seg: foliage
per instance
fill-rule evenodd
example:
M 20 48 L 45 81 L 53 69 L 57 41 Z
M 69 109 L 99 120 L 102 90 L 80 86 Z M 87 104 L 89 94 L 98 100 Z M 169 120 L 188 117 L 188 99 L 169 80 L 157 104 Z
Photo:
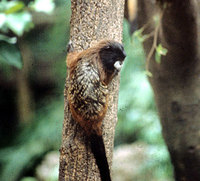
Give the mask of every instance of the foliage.
M 54 0 L 35 0 L 34 2 L 30 2 L 29 7 L 34 10 L 38 12 L 44 12 L 48 14 L 51 14 L 53 12 L 55 5 L 53 1 Z
M 116 131 L 115 145 L 126 143 L 131 143 L 135 141 L 142 141 L 150 145 L 149 156 L 152 160 L 144 165 L 144 172 L 151 171 L 156 180 L 162 181 L 166 179 L 170 179 L 172 176 L 172 170 L 171 165 L 169 159 L 169 155 L 163 139 L 161 133 L 161 128 L 158 117 L 155 107 L 153 93 L 145 74 L 145 59 L 143 50 L 140 41 L 135 36 L 133 40 L 128 34 L 128 26 L 127 22 L 124 22 L 124 38 L 125 50 L 128 56 L 125 61 L 124 66 L 121 73 L 120 90 L 119 94 L 118 115 L 118 123 Z
M 49 100 L 48 105 L 43 105 L 37 113 L 37 117 L 35 121 L 20 133 L 17 137 L 12 147 L 6 148 L 0 151 L 0 162 L 3 166 L 1 177 L 1 180 L 12 181 L 16 180 L 21 174 L 29 169 L 34 166 L 35 161 L 41 157 L 45 152 L 56 149 L 56 151 L 59 147 L 61 139 L 61 131 L 63 116 L 63 109 L 62 99 L 58 99 L 61 101 Z M 12 171 L 12 174 L 9 173 Z
M 62 37 L 66 34 L 69 34 L 69 27 L 63 26 L 64 22 L 69 18 L 70 13 L 64 14 L 66 6 L 69 9 L 69 1 L 67 1 L 67 5 L 57 13 L 56 25 L 50 28 L 36 32 L 29 32 L 27 39 L 34 57 L 34 65 L 43 62 L 51 62 L 53 68 L 50 69 L 50 74 L 52 74 L 57 84 L 53 85 L 57 88 L 47 97 L 43 97 L 39 102 L 35 102 L 36 106 L 35 118 L 33 122 L 15 133 L 15 138 L 11 147 L 0 150 L 0 163 L 1 169 L 0 176 L 1 180 L 13 181 L 25 176 L 24 180 L 34 180 L 34 170 L 39 161 L 44 157 L 45 153 L 51 150 L 58 150 L 60 145 L 61 137 L 61 131 L 63 116 L 63 90 L 65 79 L 65 63 L 63 53 L 65 49 L 68 37 Z M 124 41 L 125 49 L 128 55 L 121 73 L 120 90 L 119 96 L 118 115 L 119 120 L 116 130 L 115 145 L 130 143 L 137 141 L 145 142 L 151 148 L 148 150 L 151 161 L 147 162 L 143 166 L 144 172 L 152 172 L 152 176 L 157 180 L 161 181 L 171 179 L 172 175 L 172 170 L 169 161 L 169 156 L 161 134 L 161 128 L 155 108 L 152 91 L 146 77 L 144 62 L 145 56 L 140 41 L 136 37 L 132 38 L 129 34 L 129 29 L 128 24 L 125 20 L 124 25 Z M 36 81 L 36 74 L 34 73 L 38 71 L 33 65 L 29 75 L 31 80 Z M 4 37 L 3 43 L 8 43 L 9 46 L 17 40 Z M 14 54 L 16 50 L 12 50 L 12 56 L 20 56 L 20 55 Z M 24 8 L 21 3 L 16 9 Z M 159 51 L 164 52 L 161 46 Z M 3 70 L 9 75 L 8 70 Z M 0 56 L 4 56 L 3 55 L 0 50 Z M 32 170 L 31 174 L 26 172 Z M 63 3 L 57 2 L 63 6 Z M 12 57 L 8 60 L 15 59 Z M 20 66 L 15 62 L 16 66 Z M 3 51 L 4 54 L 7 52 Z
M 18 132 L 16 131 L 14 139 L 11 146 L 0 150 L 0 180 L 12 181 L 16 180 L 28 172 L 31 172 L 33 176 L 35 167 L 45 154 L 46 153 L 51 150 L 58 150 L 61 142 L 61 130 L 63 118 L 63 92 L 66 73 L 65 58 L 66 56 L 64 51 L 66 46 L 69 32 L 69 23 L 63 24 L 66 19 L 66 6 L 59 8 L 56 14 L 58 18 L 53 25 L 44 31 L 40 28 L 35 37 L 35 31 L 29 32 L 26 37 L 22 37 L 28 42 L 27 46 L 31 49 L 34 61 L 29 71 L 30 81 L 36 81 L 36 72 L 38 72 L 35 65 L 39 65 L 43 62 L 52 63 L 48 73 L 55 79 L 52 81 L 56 82 L 54 89 L 48 96 L 42 98 L 39 102 L 35 102 L 35 108 L 36 108 L 34 120 L 26 126 L 19 129 Z M 4 72 L 5 79 L 9 79 L 15 73 L 6 65 L 0 65 L 0 72 Z M 25 180 L 33 180 L 32 177 L 26 177 Z M 16 56 L 13 51 L 9 55 Z M 69 22 L 70 12 L 67 16 Z M 67 4 L 68 9 L 69 11 L 69 2 Z M 33 88 L 31 93 L 33 94 Z
M 18 47 L 17 47 L 11 43 L 1 42 L 0 43 L 0 61 L 1 61 L 10 65 L 12 65 L 18 68 L 22 68 L 21 55 L 18 49 Z M 10 39 L 6 39 L 6 41 L 11 41 L 9 42 L 13 41 Z
M 3 0 L 0 4 L 0 11 L 1 19 L 0 26 L 2 32 L 3 30 L 3 33 L 7 33 L 10 30 L 12 30 L 16 35 L 21 36 L 24 32 L 29 30 L 33 25 L 32 22 L 31 15 L 25 8 L 25 6 L 23 2 L 21 1 L 9 1 Z
M 153 18 L 153 19 L 155 26 L 155 30 L 148 34 L 143 34 L 144 30 L 149 26 L 150 26 L 150 21 L 141 28 L 137 30 L 133 33 L 133 38 L 136 38 L 142 43 L 148 39 L 149 38 L 153 36 L 153 41 L 151 49 L 148 55 L 147 56 L 147 61 L 149 61 L 155 50 L 155 60 L 159 65 L 161 62 L 161 56 L 166 56 L 168 50 L 162 46 L 162 44 L 157 45 L 158 34 L 159 32 L 161 20 L 162 15 L 155 15 Z M 147 69 L 146 71 L 146 75 L 151 77 L 153 75 Z
M 156 47 L 156 51 L 155 58 L 156 62 L 159 63 L 161 62 L 161 56 L 166 56 L 166 55 L 168 51 L 166 48 L 165 48 L 160 44 Z
M 13 66 L 18 68 L 22 68 L 22 60 L 19 49 L 18 48 L 16 43 L 18 38 L 19 37 L 20 37 L 26 32 L 30 31 L 34 26 L 33 22 L 32 21 L 32 16 L 30 11 L 34 11 L 41 12 L 50 13 L 52 12 L 54 8 L 54 4 L 52 0 L 36 0 L 32 2 L 27 6 L 26 7 L 23 1 L 12 1 L 2 0 L 0 3 L 0 54 L 1 54 L 0 59 L 1 62 L 6 63 Z M 1 53 L 6 52 L 2 55 Z M 13 55 L 17 55 L 18 56 L 13 56 Z M 8 34 L 12 34 L 11 36 Z

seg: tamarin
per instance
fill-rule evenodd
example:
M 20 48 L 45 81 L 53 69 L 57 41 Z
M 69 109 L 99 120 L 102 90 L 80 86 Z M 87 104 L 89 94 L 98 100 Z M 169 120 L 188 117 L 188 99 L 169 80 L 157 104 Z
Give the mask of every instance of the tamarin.
M 100 172 L 101 180 L 104 181 L 111 181 L 109 166 L 107 160 L 104 143 L 102 136 L 102 121 L 107 111 L 108 105 L 108 97 L 109 95 L 108 86 L 114 77 L 117 75 L 121 68 L 126 55 L 122 44 L 112 40 L 102 40 L 97 45 L 85 50 L 81 52 L 69 52 L 67 58 L 67 65 L 69 73 L 69 80 L 68 95 L 67 93 L 71 113 L 74 120 L 80 124 L 80 125 L 85 131 L 89 139 L 91 147 L 91 150 L 95 158 L 98 167 Z

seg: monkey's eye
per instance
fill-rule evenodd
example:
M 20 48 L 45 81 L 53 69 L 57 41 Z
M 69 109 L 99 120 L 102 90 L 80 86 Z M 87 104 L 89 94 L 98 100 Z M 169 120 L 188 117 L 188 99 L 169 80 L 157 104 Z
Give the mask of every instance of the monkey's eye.
M 104 48 L 106 49 L 110 49 L 110 46 L 109 45 Z

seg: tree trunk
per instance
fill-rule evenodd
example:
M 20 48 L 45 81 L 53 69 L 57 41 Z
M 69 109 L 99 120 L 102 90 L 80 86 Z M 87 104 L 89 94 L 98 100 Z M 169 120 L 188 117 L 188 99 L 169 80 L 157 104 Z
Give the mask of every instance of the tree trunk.
M 166 56 L 162 56 L 161 63 L 156 63 L 154 53 L 147 63 L 147 69 L 153 74 L 149 79 L 154 91 L 155 98 L 163 129 L 163 135 L 170 153 L 172 162 L 174 166 L 175 178 L 178 181 L 195 181 L 200 180 L 200 98 L 199 55 L 199 49 L 198 45 L 199 41 L 198 30 L 198 6 L 196 0 L 159 0 L 155 1 L 143 0 L 139 0 L 139 20 L 140 28 L 145 27 L 144 34 L 149 34 L 157 28 L 157 35 L 156 34 L 145 42 L 144 46 L 147 56 L 152 49 L 153 41 L 156 41 L 155 36 L 158 35 L 157 44 L 161 43 L 163 47 L 167 48 L 168 52 Z M 152 20 L 155 14 L 159 14 L 161 18 L 160 25 L 155 25 Z
M 71 0 L 71 7 L 72 11 L 71 22 L 70 38 L 72 42 L 72 46 L 78 51 L 89 48 L 95 42 L 97 42 L 103 39 L 113 39 L 117 41 L 121 42 L 122 38 L 122 29 L 124 0 L 105 0 L 99 1 L 77 0 Z M 65 94 L 64 92 L 65 100 L 65 105 L 63 129 L 62 139 L 62 143 L 60 151 L 60 157 L 59 180 L 62 181 L 69 181 L 85 180 L 89 181 L 100 180 L 99 171 L 95 163 L 95 161 L 88 144 L 85 134 L 77 123 L 72 119 L 71 114 L 69 110 L 67 98 L 67 88 L 68 76 L 66 80 Z M 118 99 L 119 77 L 116 77 L 112 82 L 111 86 L 109 87 L 110 91 L 110 97 L 108 109 L 106 116 L 103 122 L 103 137 L 105 144 L 108 160 L 111 169 L 113 144 L 114 138 L 115 127 L 117 120 L 117 103 Z
M 32 93 L 30 87 L 29 88 L 28 75 L 31 67 L 32 61 L 32 56 L 30 48 L 28 44 L 25 39 L 20 39 L 19 42 L 18 42 L 22 57 L 23 61 L 23 67 L 21 70 L 17 70 L 16 73 L 17 94 L 17 104 L 18 114 L 19 120 L 21 124 L 28 124 L 33 119 L 34 113 L 34 101 L 33 101 L 31 93 Z

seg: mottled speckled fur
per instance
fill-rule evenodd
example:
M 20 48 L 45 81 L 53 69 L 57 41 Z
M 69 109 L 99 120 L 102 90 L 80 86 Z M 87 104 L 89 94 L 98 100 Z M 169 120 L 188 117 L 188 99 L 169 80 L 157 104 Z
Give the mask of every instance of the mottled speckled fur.
M 91 148 L 96 160 L 98 166 L 100 171 L 101 177 L 103 181 L 107 181 L 111 180 L 110 173 L 105 152 L 105 149 L 102 137 L 102 129 L 101 127 L 103 118 L 104 118 L 107 111 L 108 99 L 109 92 L 108 91 L 108 86 L 114 76 L 118 73 L 114 67 L 114 62 L 119 61 L 123 62 L 126 55 L 125 54 L 123 47 L 120 43 L 110 40 L 105 40 L 100 42 L 95 46 L 83 51 L 78 53 L 76 52 L 69 53 L 67 57 L 67 65 L 69 73 L 69 79 L 68 98 L 70 109 L 73 119 L 79 123 L 81 127 L 85 130 L 87 135 L 91 138 Z
M 99 135 L 101 135 L 101 122 L 104 117 L 107 110 L 108 92 L 107 86 L 116 74 L 115 71 L 110 72 L 104 68 L 103 64 L 100 58 L 100 53 L 103 48 L 110 46 L 116 45 L 118 49 L 119 43 L 114 41 L 108 40 L 104 40 L 99 43 L 95 46 L 79 53 L 69 53 L 67 59 L 67 65 L 69 72 L 69 76 L 70 76 L 69 80 L 70 84 L 68 92 L 68 98 L 71 112 L 73 117 L 85 130 L 87 134 L 91 134 L 93 130 Z M 124 60 L 125 56 L 122 56 L 120 61 Z M 124 50 L 119 49 L 120 53 L 116 52 L 121 56 L 120 52 Z

